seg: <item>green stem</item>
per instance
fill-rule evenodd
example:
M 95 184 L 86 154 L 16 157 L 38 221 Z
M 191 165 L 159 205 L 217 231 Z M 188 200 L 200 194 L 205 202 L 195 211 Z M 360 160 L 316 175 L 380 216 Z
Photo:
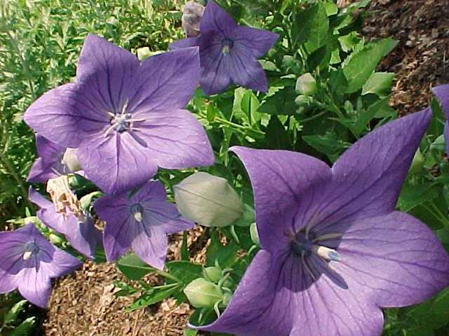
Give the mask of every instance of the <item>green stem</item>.
M 219 117 L 215 117 L 214 120 L 224 124 L 241 130 L 248 131 L 249 131 L 260 134 L 261 135 L 265 135 L 265 133 L 261 131 L 253 129 L 249 127 L 244 126 L 230 121 Z

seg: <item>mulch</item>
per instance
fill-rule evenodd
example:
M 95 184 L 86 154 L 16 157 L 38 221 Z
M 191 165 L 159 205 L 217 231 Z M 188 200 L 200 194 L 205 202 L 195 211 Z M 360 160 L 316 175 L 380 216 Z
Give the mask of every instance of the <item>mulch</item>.
M 125 280 L 113 264 L 95 264 L 89 261 L 82 269 L 73 274 L 55 282 L 48 313 L 43 325 L 43 334 L 53 336 L 94 336 L 175 336 L 182 335 L 191 310 L 187 304 L 177 305 L 171 298 L 153 306 L 132 312 L 125 312 L 124 308 L 132 303 L 135 297 L 119 297 L 115 295 L 116 289 L 112 283 Z M 397 74 L 393 90 L 391 104 L 401 115 L 420 110 L 428 105 L 431 96 L 430 88 L 438 84 L 449 83 L 449 8 L 447 0 L 374 0 L 368 10 L 376 12 L 367 19 L 363 30 L 366 37 L 392 37 L 400 41 L 398 46 L 381 64 L 379 71 L 389 71 Z M 170 259 L 177 259 L 179 252 L 179 238 L 172 241 L 170 248 Z M 188 233 L 192 245 L 198 237 L 199 231 Z M 150 283 L 158 279 L 147 279 Z

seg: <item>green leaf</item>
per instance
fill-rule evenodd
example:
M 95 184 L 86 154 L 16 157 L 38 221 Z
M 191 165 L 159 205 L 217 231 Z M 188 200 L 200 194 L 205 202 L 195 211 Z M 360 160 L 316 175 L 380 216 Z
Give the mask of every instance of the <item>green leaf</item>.
M 315 5 L 316 9 L 311 18 L 310 24 L 310 28 L 307 41 L 305 46 L 309 54 L 318 49 L 324 45 L 328 37 L 329 23 L 329 19 L 326 10 L 326 6 L 321 2 Z
M 227 245 L 223 245 L 220 241 L 217 230 L 211 230 L 211 242 L 208 248 L 206 253 L 207 261 L 207 266 L 214 266 L 217 261 L 221 268 L 231 267 L 233 266 L 237 259 L 237 251 L 239 250 L 239 246 L 235 242 L 231 241 Z
M 193 330 L 193 329 L 186 328 L 184 331 L 184 336 L 196 336 L 198 332 L 197 330 Z
M 11 331 L 10 336 L 24 336 L 31 335 L 31 333 L 34 330 L 36 321 L 36 317 L 32 316 L 34 317 L 30 317 L 25 320 L 18 326 Z
M 259 107 L 258 112 L 270 114 L 275 115 L 291 115 L 295 114 L 296 110 L 295 102 L 296 94 L 293 86 L 287 86 L 285 87 L 281 87 L 271 94 L 267 96 L 263 102 Z
M 313 135 L 303 136 L 303 140 L 312 147 L 322 153 L 326 154 L 332 162 L 336 160 L 343 150 L 349 147 L 350 144 L 342 140 L 333 132 L 329 132 L 324 135 Z
M 348 88 L 346 89 L 346 93 L 353 93 L 359 90 L 368 80 L 382 58 L 396 46 L 397 42 L 389 38 L 379 41 L 370 43 L 364 46 L 362 50 L 355 52 L 344 66 L 343 69 L 344 74 L 348 82 Z
M 443 327 L 449 323 L 449 287 L 431 299 L 421 304 L 407 310 L 407 317 L 413 320 L 416 326 L 425 326 L 430 329 L 438 329 Z
M 175 276 L 181 283 L 185 285 L 202 276 L 202 269 L 203 271 L 202 265 L 194 264 L 187 261 L 173 261 L 165 264 L 169 273 Z
M 140 259 L 134 254 L 129 254 L 117 260 L 117 266 L 122 273 L 130 280 L 140 280 L 143 276 L 156 271 L 152 267 L 148 265 Z
M 439 191 L 437 185 L 432 185 L 428 183 L 422 184 L 413 184 L 407 181 L 403 186 L 400 197 L 398 201 L 398 206 L 401 211 L 406 212 L 410 211 L 420 204 L 434 199 L 439 196 Z
M 149 306 L 161 301 L 169 297 L 173 293 L 178 290 L 178 286 L 177 282 L 172 284 L 164 285 L 165 286 L 152 287 L 149 291 L 145 293 L 141 296 L 132 304 L 126 308 L 126 311 L 129 312 Z
M 27 302 L 27 300 L 22 300 L 18 302 L 9 310 L 4 319 L 4 323 L 5 325 L 12 324 L 15 322 L 20 312 L 22 312 Z
M 379 113 L 381 111 L 385 108 L 389 108 L 388 104 L 389 102 L 389 97 L 383 99 L 376 102 L 370 106 L 369 106 L 367 110 L 360 114 L 353 128 L 351 128 L 357 137 L 361 136 L 360 135 L 371 120 L 376 117 Z
M 392 84 L 395 74 L 386 72 L 375 72 L 371 76 L 362 88 L 362 95 L 371 94 L 375 94 L 380 97 L 384 97 L 388 95 L 391 90 Z
M 272 149 L 290 149 L 292 142 L 290 138 L 289 133 L 287 132 L 277 116 L 271 116 L 270 120 L 267 127 L 266 133 L 266 137 L 265 141 L 266 141 L 265 147 Z

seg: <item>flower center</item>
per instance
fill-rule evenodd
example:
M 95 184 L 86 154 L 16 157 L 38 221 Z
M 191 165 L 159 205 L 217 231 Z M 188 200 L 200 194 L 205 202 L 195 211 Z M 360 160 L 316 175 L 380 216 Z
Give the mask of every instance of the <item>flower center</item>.
M 131 206 L 131 212 L 133 215 L 134 219 L 138 222 L 142 222 L 143 218 L 143 211 L 144 211 L 143 207 L 139 204 L 135 204 Z
M 25 261 L 30 259 L 30 258 L 38 253 L 40 249 L 39 248 L 35 242 L 28 242 L 25 246 L 25 250 L 23 254 L 23 258 Z
M 109 135 L 110 133 L 114 131 L 118 133 L 122 133 L 126 131 L 133 131 L 133 123 L 145 121 L 145 118 L 139 119 L 131 118 L 134 116 L 128 110 L 128 102 L 126 101 L 121 108 L 120 112 L 112 112 L 106 111 L 106 113 L 110 118 L 110 126 L 106 129 L 105 133 L 105 137 Z
M 294 255 L 301 257 L 308 256 L 312 253 L 328 261 L 341 261 L 341 255 L 335 250 L 327 247 L 320 244 L 320 242 L 331 239 L 337 238 L 341 236 L 340 234 L 329 234 L 318 237 L 312 232 L 307 233 L 303 231 L 299 231 L 292 237 L 291 244 L 291 249 Z
M 128 129 L 129 123 L 129 119 L 131 119 L 131 114 L 129 113 L 126 113 L 122 114 L 114 115 L 111 119 L 110 123 L 112 128 L 116 131 L 120 133 L 123 132 Z
M 228 55 L 229 54 L 231 49 L 232 49 L 234 45 L 234 41 L 228 38 L 224 38 L 221 42 L 222 48 L 222 52 L 224 55 Z

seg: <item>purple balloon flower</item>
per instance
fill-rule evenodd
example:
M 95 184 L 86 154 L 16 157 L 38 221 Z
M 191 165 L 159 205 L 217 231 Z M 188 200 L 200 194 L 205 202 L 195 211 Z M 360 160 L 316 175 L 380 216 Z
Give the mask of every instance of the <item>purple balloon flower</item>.
M 432 90 L 434 94 L 438 99 L 441 105 L 444 114 L 446 119 L 446 121 L 444 129 L 444 136 L 446 144 L 446 152 L 449 156 L 449 84 L 444 84 L 446 85 L 441 85 L 434 88 Z
M 203 90 L 206 94 L 210 95 L 224 91 L 232 83 L 255 90 L 266 92 L 268 88 L 265 73 L 257 58 L 261 57 L 269 51 L 278 39 L 278 35 L 268 31 L 237 25 L 230 15 L 212 1 L 208 1 L 205 11 L 200 23 L 200 36 L 176 41 L 170 45 L 171 49 L 175 49 L 199 46 L 200 51 L 201 73 L 200 83 Z
M 175 205 L 166 201 L 166 193 L 162 184 L 157 181 L 151 181 L 141 187 L 136 193 L 131 195 L 123 194 L 115 196 L 107 195 L 102 197 L 94 203 L 94 207 L 100 218 L 106 222 L 104 234 L 104 244 L 107 260 L 111 261 L 115 260 L 132 248 L 139 258 L 155 268 L 163 269 L 166 256 L 167 244 L 167 234 L 171 234 L 192 228 L 194 224 L 181 217 Z
M 326 335 L 349 335 L 372 336 L 381 334 L 383 322 L 381 307 L 400 307 L 424 301 L 449 285 L 449 257 L 431 230 L 417 219 L 407 214 L 394 210 L 405 177 L 432 115 L 428 110 L 397 120 L 377 129 L 357 142 L 341 156 L 331 169 L 324 162 L 298 152 L 261 150 L 238 147 L 232 149 L 242 160 L 250 176 L 255 197 L 256 218 L 261 248 L 246 272 L 227 308 L 217 321 L 199 329 L 247 336 Z
M 29 197 L 30 201 L 36 204 L 40 208 L 37 212 L 37 217 L 46 225 L 57 232 L 63 234 L 71 245 L 74 248 L 89 259 L 93 259 L 97 245 L 101 244 L 101 233 L 94 225 L 94 221 L 88 214 L 76 215 L 68 208 L 65 209 L 66 214 L 57 212 L 55 205 L 40 194 L 31 188 L 29 189 Z
M 5 232 L 0 232 L 0 293 L 6 293 L 18 289 L 21 295 L 34 304 L 45 309 L 51 292 L 51 278 L 56 278 L 72 272 L 83 265 L 80 261 L 66 252 L 59 249 L 47 241 L 31 223 L 15 231 Z
M 64 147 L 78 149 L 77 154 L 80 165 L 88 177 L 104 191 L 108 193 L 120 193 L 142 184 L 156 174 L 158 168 L 175 169 L 212 165 L 214 160 L 213 152 L 203 128 L 194 116 L 184 109 L 192 96 L 198 83 L 199 69 L 198 48 L 191 48 L 169 52 L 151 57 L 140 63 L 136 57 L 128 51 L 118 47 L 95 35 L 89 35 L 86 39 L 79 59 L 77 73 L 77 82 L 63 85 L 46 93 L 30 106 L 23 117 L 26 123 L 44 137 Z

